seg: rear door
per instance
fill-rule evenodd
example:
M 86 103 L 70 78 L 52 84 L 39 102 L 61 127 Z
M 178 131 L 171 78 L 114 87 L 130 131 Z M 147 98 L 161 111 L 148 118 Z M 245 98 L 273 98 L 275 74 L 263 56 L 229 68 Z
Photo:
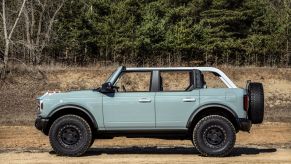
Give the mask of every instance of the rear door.
M 159 92 L 156 92 L 155 100 L 156 112 L 156 128 L 167 129 L 185 129 L 188 120 L 193 111 L 199 106 L 199 89 L 195 89 L 194 78 L 194 74 L 192 70 L 185 70 L 181 71 L 159 71 L 158 83 L 160 84 L 160 88 Z

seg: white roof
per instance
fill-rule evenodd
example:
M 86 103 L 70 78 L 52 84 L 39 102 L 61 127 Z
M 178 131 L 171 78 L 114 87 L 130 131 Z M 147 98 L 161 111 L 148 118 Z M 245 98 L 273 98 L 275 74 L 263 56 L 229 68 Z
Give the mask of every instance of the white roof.
M 188 70 L 197 69 L 203 72 L 213 72 L 219 75 L 219 78 L 226 84 L 228 88 L 237 88 L 237 87 L 222 71 L 214 67 L 126 67 L 126 70 L 131 71 L 135 71 L 158 70 Z
M 210 69 L 214 70 L 217 68 L 211 67 L 126 67 L 126 70 L 133 71 L 151 70 L 190 70 L 194 69 L 205 70 L 205 69 L 210 70 Z

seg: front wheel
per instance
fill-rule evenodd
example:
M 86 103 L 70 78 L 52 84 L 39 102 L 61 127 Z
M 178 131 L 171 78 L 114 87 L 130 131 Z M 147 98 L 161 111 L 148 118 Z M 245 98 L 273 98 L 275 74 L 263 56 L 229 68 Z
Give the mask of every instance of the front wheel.
M 193 133 L 193 139 L 192 141 L 197 150 L 203 155 L 206 156 L 225 156 L 229 154 L 233 148 L 236 140 L 236 133 L 235 129 L 233 125 L 229 120 L 224 117 L 217 115 L 211 115 L 203 118 L 198 122 L 194 128 Z
M 71 156 L 79 156 L 85 153 L 90 146 L 92 139 L 92 132 L 90 127 L 88 123 L 82 118 L 78 116 L 74 115 L 65 115 L 55 120 L 52 125 L 49 131 L 49 137 L 51 145 L 55 152 L 60 155 Z

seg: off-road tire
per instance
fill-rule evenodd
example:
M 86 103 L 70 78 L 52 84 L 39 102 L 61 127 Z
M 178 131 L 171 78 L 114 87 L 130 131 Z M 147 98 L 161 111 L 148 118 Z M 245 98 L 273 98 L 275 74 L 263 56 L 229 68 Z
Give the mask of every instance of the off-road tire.
M 194 128 L 193 133 L 192 141 L 197 150 L 204 156 L 212 156 L 216 157 L 227 156 L 232 150 L 235 144 L 236 138 L 236 132 L 234 127 L 232 123 L 226 118 L 222 116 L 216 115 L 211 115 L 203 118 L 198 122 Z M 220 138 L 219 142 L 215 143 L 215 139 L 219 139 Z M 213 135 L 216 134 L 215 136 Z
M 49 133 L 49 135 L 50 143 L 53 149 L 58 155 L 69 156 L 79 156 L 85 153 L 90 146 L 90 144 L 92 140 L 92 132 L 90 127 L 88 123 L 81 117 L 74 115 L 65 115 L 55 120 L 50 128 Z
M 250 83 L 249 82 L 248 87 L 249 104 L 248 115 L 249 119 L 251 120 L 253 124 L 259 124 L 263 122 L 264 114 L 264 92 L 262 83 Z
M 89 148 L 94 144 L 95 139 L 93 138 L 92 138 Z

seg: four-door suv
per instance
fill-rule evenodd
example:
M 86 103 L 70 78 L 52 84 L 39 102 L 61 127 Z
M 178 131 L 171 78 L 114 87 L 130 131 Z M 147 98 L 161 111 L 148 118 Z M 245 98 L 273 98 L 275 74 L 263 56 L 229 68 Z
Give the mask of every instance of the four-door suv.
M 39 104 L 39 111 L 35 124 L 36 128 L 40 130 L 45 134 L 49 136 L 50 142 L 52 147 L 57 154 L 71 156 L 79 156 L 85 153 L 97 138 L 112 138 L 117 136 L 136 137 L 149 137 L 173 139 L 188 139 L 192 140 L 193 144 L 200 153 L 205 156 L 224 156 L 229 154 L 234 146 L 236 139 L 236 133 L 240 131 L 249 131 L 252 123 L 255 124 L 262 123 L 264 112 L 264 98 L 263 87 L 261 83 L 253 83 L 248 80 L 246 89 L 238 88 L 221 70 L 211 67 L 180 67 L 158 68 L 134 68 L 118 67 L 100 88 L 89 90 L 72 91 L 61 93 L 55 93 L 49 92 L 38 98 Z M 207 85 L 218 81 L 222 82 L 226 87 L 212 88 Z M 204 75 L 208 73 L 215 77 L 206 83 Z

